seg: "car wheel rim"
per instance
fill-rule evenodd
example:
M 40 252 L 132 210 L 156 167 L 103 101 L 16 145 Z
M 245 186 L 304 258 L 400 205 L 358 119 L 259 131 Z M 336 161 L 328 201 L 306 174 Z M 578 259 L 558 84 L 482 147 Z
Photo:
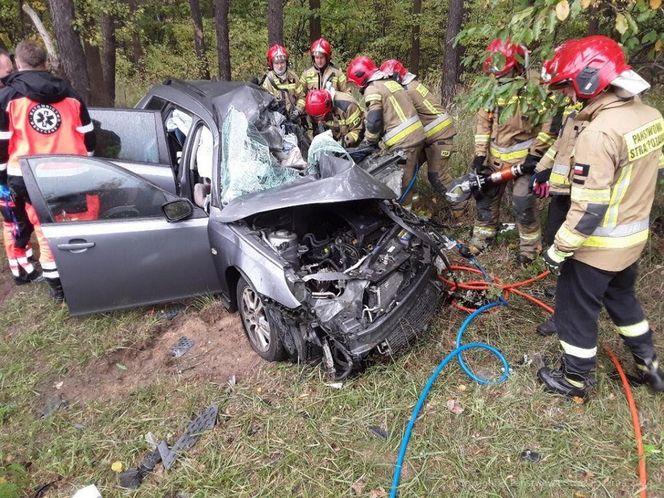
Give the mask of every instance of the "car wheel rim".
M 261 352 L 267 352 L 270 346 L 271 333 L 269 324 L 265 313 L 265 309 L 261 300 L 257 293 L 248 286 L 243 290 L 242 297 L 242 315 L 246 331 L 253 346 Z

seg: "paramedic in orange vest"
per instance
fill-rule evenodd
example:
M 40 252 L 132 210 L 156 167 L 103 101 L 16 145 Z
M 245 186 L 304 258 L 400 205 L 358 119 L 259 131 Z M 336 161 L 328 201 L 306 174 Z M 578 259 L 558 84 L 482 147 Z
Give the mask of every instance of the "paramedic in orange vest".
M 52 297 L 60 303 L 65 299 L 52 252 L 44 236 L 27 192 L 18 160 L 21 156 L 44 154 L 61 154 L 92 155 L 95 144 L 93 124 L 82 100 L 65 81 L 46 71 L 46 52 L 43 46 L 30 40 L 24 40 L 16 47 L 15 56 L 18 71 L 10 75 L 4 82 L 7 87 L 0 89 L 0 185 L 8 186 L 13 193 L 13 216 L 4 223 L 5 241 L 10 236 L 17 250 L 25 249 L 29 240 L 28 227 L 32 223 L 40 248 L 40 259 L 43 275 L 50 287 Z M 23 266 L 23 259 L 19 265 L 25 273 L 31 268 Z

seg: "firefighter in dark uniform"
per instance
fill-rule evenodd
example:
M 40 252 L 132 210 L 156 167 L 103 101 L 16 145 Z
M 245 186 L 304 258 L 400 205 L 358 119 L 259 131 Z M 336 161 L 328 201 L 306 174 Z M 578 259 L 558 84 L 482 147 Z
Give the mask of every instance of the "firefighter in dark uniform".
M 94 128 L 87 110 L 81 99 L 66 82 L 46 71 L 46 51 L 42 46 L 26 39 L 17 46 L 15 55 L 18 71 L 10 75 L 5 81 L 6 87 L 0 90 L 0 184 L 8 185 L 14 195 L 12 220 L 5 220 L 4 229 L 9 230 L 17 248 L 24 249 L 29 239 L 28 226 L 32 223 L 40 248 L 40 262 L 44 278 L 49 284 L 53 298 L 60 302 L 64 299 L 64 295 L 53 255 L 45 238 L 26 189 L 18 159 L 22 156 L 42 154 L 69 154 L 92 155 L 95 145 Z
M 664 373 L 659 366 L 653 343 L 653 333 L 635 294 L 637 262 L 649 236 L 649 217 L 655 195 L 658 170 L 664 144 L 664 120 L 658 110 L 642 103 L 638 95 L 650 86 L 627 65 L 621 47 L 606 36 L 591 36 L 578 40 L 569 40 L 556 49 L 553 58 L 544 62 L 543 79 L 553 89 L 561 90 L 585 104 L 576 119 L 589 122 L 577 136 L 568 174 L 571 205 L 564 222 L 556 234 L 554 242 L 545 254 L 545 262 L 552 273 L 559 274 L 556 292 L 555 324 L 563 351 L 562 365 L 557 369 L 545 367 L 538 371 L 538 377 L 547 390 L 560 394 L 585 398 L 593 382 L 597 347 L 597 320 L 603 305 L 632 354 L 642 381 L 658 392 L 664 392 Z

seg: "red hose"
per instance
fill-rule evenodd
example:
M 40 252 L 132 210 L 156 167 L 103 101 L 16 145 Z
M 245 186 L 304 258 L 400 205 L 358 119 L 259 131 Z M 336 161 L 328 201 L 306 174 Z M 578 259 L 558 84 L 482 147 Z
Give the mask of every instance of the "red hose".
M 511 292 L 537 305 L 549 313 L 554 314 L 553 308 L 529 294 L 519 289 L 519 288 L 544 278 L 549 275 L 550 271 L 546 271 L 537 276 L 526 280 L 505 285 L 498 277 L 491 276 L 491 283 L 484 280 L 461 282 L 454 282 L 439 276 L 438 278 L 449 287 L 452 293 L 459 289 L 480 291 L 487 290 L 493 285 L 497 286 L 502 290 L 504 299 L 508 299 Z M 628 380 L 617 357 L 609 347 L 604 344 L 604 348 L 615 366 L 621 379 L 629 407 L 635 436 L 639 462 L 639 476 L 641 485 L 640 494 L 642 498 L 647 498 L 647 473 L 645 456 L 638 412 Z M 478 274 L 483 274 L 479 269 L 471 267 L 453 265 L 449 268 L 452 270 Z M 452 305 L 456 308 L 470 313 L 476 310 L 461 305 L 453 301 Z

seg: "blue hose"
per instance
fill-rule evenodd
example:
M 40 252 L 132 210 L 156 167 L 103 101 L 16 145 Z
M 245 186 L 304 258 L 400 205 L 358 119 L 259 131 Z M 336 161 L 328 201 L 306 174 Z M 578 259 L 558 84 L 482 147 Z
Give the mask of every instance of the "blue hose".
M 420 164 L 418 162 L 415 169 L 415 170 L 411 179 L 406 188 L 400 197 L 399 198 L 397 203 L 402 204 L 405 199 L 410 191 L 414 186 L 416 182 L 417 176 L 420 168 Z
M 430 390 L 439 375 L 452 359 L 457 358 L 462 369 L 469 377 L 480 384 L 501 383 L 509 377 L 509 364 L 501 352 L 494 347 L 484 343 L 472 343 L 461 345 L 463 334 L 471 322 L 480 314 L 496 306 L 507 305 L 506 301 L 501 298 L 499 300 L 482 306 L 467 317 L 459 328 L 456 340 L 456 348 L 447 355 L 436 368 L 425 385 L 413 410 L 408 424 L 402 438 L 398 455 L 394 469 L 390 494 L 390 498 L 396 498 L 400 481 L 401 471 L 407 448 L 413 428 Z M 499 359 L 503 366 L 503 372 L 500 378 L 494 381 L 477 376 L 465 363 L 462 356 L 463 352 L 471 349 L 483 349 L 488 351 Z

